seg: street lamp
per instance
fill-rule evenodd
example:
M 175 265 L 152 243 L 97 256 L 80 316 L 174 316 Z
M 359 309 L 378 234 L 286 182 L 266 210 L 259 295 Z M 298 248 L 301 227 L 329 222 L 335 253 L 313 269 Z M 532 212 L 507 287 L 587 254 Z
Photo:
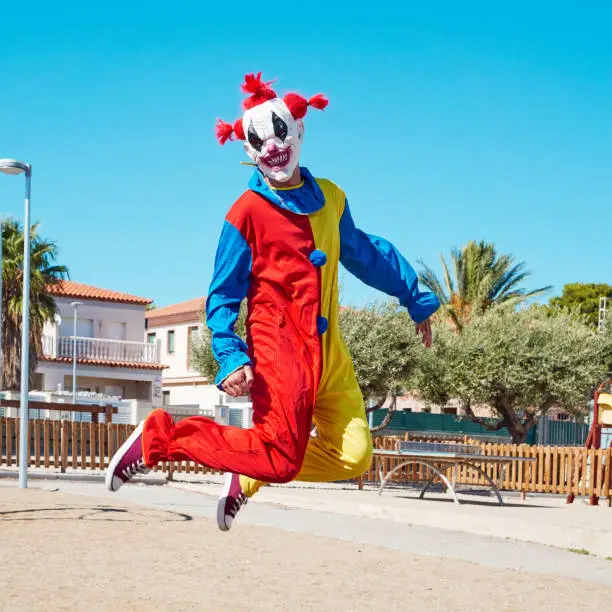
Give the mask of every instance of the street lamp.
M 9 175 L 17 175 L 25 173 L 24 231 L 24 248 L 22 306 L 22 339 L 20 403 L 20 439 L 19 488 L 27 488 L 27 469 L 29 461 L 28 450 L 28 412 L 29 358 L 29 321 L 30 299 L 30 198 L 32 169 L 30 164 L 12 159 L 0 159 L 0 172 Z
M 76 301 L 69 304 L 74 308 L 73 327 L 73 365 L 72 388 L 72 403 L 76 405 L 76 374 L 77 354 L 76 343 L 77 321 L 77 310 L 78 306 L 82 306 L 84 303 Z

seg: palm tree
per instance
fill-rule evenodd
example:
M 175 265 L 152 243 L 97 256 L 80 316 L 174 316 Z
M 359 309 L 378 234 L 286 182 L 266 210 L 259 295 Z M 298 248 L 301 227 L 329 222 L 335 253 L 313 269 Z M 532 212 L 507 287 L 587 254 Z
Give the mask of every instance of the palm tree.
M 23 259 L 24 234 L 21 223 L 13 219 L 2 221 L 2 319 L 1 323 L 2 335 L 2 371 L 1 390 L 19 390 L 21 371 L 21 343 Z M 37 233 L 38 225 L 32 225 L 31 232 L 30 323 L 30 381 L 36 369 L 38 358 L 42 352 L 42 333 L 45 322 L 53 319 L 56 312 L 56 304 L 48 289 L 68 277 L 68 269 L 64 266 L 54 264 L 58 251 L 55 243 L 41 238 Z
M 443 255 L 440 255 L 444 276 L 444 286 L 431 268 L 419 260 L 424 269 L 420 274 L 420 281 L 437 295 L 442 305 L 441 312 L 450 318 L 452 324 L 458 331 L 469 322 L 473 314 L 478 314 L 497 304 L 523 301 L 530 297 L 536 296 L 551 290 L 551 285 L 529 291 L 519 285 L 532 274 L 524 269 L 525 262 L 515 263 L 515 258 L 509 254 L 498 255 L 492 243 L 470 241 L 460 249 L 454 248 L 451 251 L 452 273 Z

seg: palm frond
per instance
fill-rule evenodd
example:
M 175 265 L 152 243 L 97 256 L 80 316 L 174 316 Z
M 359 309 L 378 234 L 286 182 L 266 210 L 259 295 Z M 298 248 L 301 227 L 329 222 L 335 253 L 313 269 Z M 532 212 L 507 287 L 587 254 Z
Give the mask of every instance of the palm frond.
M 483 312 L 494 304 L 513 303 L 547 292 L 551 287 L 529 290 L 521 285 L 532 275 L 526 270 L 524 262 L 517 262 L 512 254 L 498 254 L 494 244 L 482 241 L 469 241 L 460 248 L 452 247 L 450 254 L 450 267 L 441 255 L 444 274 L 444 280 L 447 290 L 443 304 L 448 307 L 443 310 L 452 323 L 459 329 L 479 313 Z M 426 269 L 428 286 L 436 286 L 436 293 L 441 292 L 440 282 L 430 269 Z
M 455 292 L 455 286 L 447 264 L 444 257 L 441 253 L 440 256 L 444 274 L 444 280 L 449 297 Z
M 448 298 L 445 291 L 435 273 L 430 267 L 424 264 L 422 260 L 418 260 L 418 263 L 424 268 L 419 274 L 419 281 L 437 296 L 441 303 L 448 303 Z

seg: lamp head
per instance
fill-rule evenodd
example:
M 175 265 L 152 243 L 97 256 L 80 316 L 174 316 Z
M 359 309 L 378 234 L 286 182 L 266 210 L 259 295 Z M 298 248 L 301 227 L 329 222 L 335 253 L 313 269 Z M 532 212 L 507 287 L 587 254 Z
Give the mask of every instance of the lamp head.
M 31 168 L 30 164 L 13 159 L 8 158 L 0 159 L 0 172 L 9 175 L 18 175 L 25 172 L 28 177 L 31 172 Z

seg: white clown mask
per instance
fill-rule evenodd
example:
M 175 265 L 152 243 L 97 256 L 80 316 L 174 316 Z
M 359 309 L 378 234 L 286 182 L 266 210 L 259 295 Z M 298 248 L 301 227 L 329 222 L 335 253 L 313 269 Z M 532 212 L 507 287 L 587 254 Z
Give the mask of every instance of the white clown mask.
M 291 178 L 299 162 L 304 131 L 304 125 L 302 119 L 295 119 L 283 100 L 279 98 L 274 98 L 245 111 L 242 120 L 245 139 L 244 148 L 249 157 L 256 163 L 264 175 L 277 182 L 286 182 Z

